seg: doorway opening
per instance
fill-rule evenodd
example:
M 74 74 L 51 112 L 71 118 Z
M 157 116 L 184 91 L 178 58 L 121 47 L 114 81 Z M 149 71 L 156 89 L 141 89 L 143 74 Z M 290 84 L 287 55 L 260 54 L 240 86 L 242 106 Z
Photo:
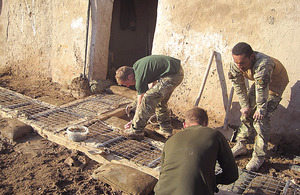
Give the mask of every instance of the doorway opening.
M 115 0 L 114 3 L 112 19 L 110 40 L 109 49 L 108 76 L 109 80 L 115 81 L 115 71 L 120 67 L 125 65 L 127 66 L 131 66 L 139 59 L 146 56 L 151 55 L 153 41 L 156 23 L 157 13 L 157 8 L 158 0 Z

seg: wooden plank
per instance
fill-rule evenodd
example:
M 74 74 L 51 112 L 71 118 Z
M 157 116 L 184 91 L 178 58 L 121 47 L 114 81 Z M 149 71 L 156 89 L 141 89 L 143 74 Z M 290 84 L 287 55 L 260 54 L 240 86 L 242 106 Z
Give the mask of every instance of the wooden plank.
M 136 100 L 137 96 L 137 92 L 126 87 L 119 86 L 115 85 L 110 86 L 107 90 L 106 88 L 106 90 L 111 93 L 120 95 L 126 97 L 127 97 L 133 100 Z
M 125 107 L 126 106 L 119 108 L 109 112 L 103 114 L 96 118 L 98 118 L 98 119 L 103 121 L 113 116 L 117 117 L 121 117 L 125 115 L 126 114 Z

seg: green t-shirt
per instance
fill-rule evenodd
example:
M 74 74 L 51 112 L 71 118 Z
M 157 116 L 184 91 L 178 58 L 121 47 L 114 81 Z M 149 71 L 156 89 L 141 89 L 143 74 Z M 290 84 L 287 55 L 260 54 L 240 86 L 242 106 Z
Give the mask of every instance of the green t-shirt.
M 136 85 L 135 86 L 138 93 L 140 95 L 144 93 L 148 90 L 148 84 L 153 82 L 157 80 L 162 77 L 169 75 L 173 75 L 178 73 L 180 69 L 180 60 L 168 56 L 160 55 L 152 55 L 142 58 L 133 64 L 133 68 L 135 76 Z

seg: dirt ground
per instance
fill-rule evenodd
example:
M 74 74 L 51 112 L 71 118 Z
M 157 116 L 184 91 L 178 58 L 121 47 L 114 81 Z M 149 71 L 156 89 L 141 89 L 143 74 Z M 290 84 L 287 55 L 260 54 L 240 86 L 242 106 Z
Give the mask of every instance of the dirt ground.
M 34 132 L 16 142 L 12 142 L 0 135 L 0 194 L 123 194 L 122 192 L 114 190 L 111 186 L 91 178 L 92 172 L 101 165 L 94 161 L 90 160 L 83 154 L 77 151 L 71 150 L 57 144 L 49 141 Z M 10 71 L 0 72 L 0 86 L 12 90 L 30 97 L 38 99 L 54 105 L 61 105 L 76 100 L 73 96 L 61 91 L 62 87 L 57 84 L 53 83 L 49 79 L 33 78 L 26 75 L 16 74 Z M 275 150 L 275 146 L 269 145 L 269 158 L 265 164 L 260 168 L 258 172 L 280 178 L 289 179 L 300 185 L 300 173 L 289 169 L 290 165 L 300 163 L 293 161 L 294 155 L 290 154 L 286 151 L 279 152 Z M 236 161 L 239 167 L 244 168 L 251 157 L 251 149 L 253 144 L 248 144 L 248 155 L 243 157 L 239 157 Z M 0 117 L 0 132 L 7 124 L 6 119 Z M 181 124 L 175 117 L 173 122 L 174 128 L 181 129 Z M 160 142 L 166 140 L 159 138 Z M 230 143 L 231 147 L 234 144 Z

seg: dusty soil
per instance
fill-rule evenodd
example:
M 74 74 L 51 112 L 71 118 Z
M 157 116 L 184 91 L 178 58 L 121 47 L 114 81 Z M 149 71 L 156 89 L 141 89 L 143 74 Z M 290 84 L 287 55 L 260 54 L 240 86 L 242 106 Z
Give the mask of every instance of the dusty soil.
M 122 192 L 112 189 L 112 187 L 99 181 L 94 180 L 90 177 L 93 171 L 101 165 L 89 159 L 83 154 L 77 151 L 73 151 L 49 141 L 35 133 L 31 133 L 17 142 L 12 142 L 0 135 L 0 194 L 123 194 Z M 50 79 L 37 78 L 33 78 L 26 75 L 14 74 L 10 71 L 0 72 L 0 86 L 55 105 L 61 105 L 77 99 L 63 92 L 58 84 L 52 83 Z M 292 179 L 295 183 L 300 184 L 300 176 L 299 172 L 291 171 L 289 169 L 290 164 L 297 164 L 297 162 L 293 162 L 293 154 L 288 154 L 288 151 L 277 152 L 275 146 L 270 145 L 269 152 L 270 157 L 267 161 L 259 170 L 260 173 L 266 174 L 287 179 Z M 249 149 L 247 156 L 237 158 L 237 165 L 243 169 L 251 157 L 251 152 L 252 144 L 248 144 Z M 181 123 L 174 116 L 173 126 L 177 129 L 182 129 Z M 6 124 L 6 119 L 0 118 L 0 131 Z M 161 141 L 166 140 L 152 134 L 151 138 L 156 138 Z M 155 127 L 151 125 L 147 125 L 150 129 Z M 234 144 L 230 143 L 231 147 Z
M 77 151 L 69 150 L 66 148 L 49 141 L 34 133 L 32 133 L 25 137 L 17 143 L 12 143 L 0 136 L 0 176 L 0 194 L 123 194 L 120 192 L 115 191 L 109 186 L 99 181 L 94 180 L 90 177 L 94 169 L 95 169 L 101 165 L 91 160 L 87 160 L 85 155 Z

